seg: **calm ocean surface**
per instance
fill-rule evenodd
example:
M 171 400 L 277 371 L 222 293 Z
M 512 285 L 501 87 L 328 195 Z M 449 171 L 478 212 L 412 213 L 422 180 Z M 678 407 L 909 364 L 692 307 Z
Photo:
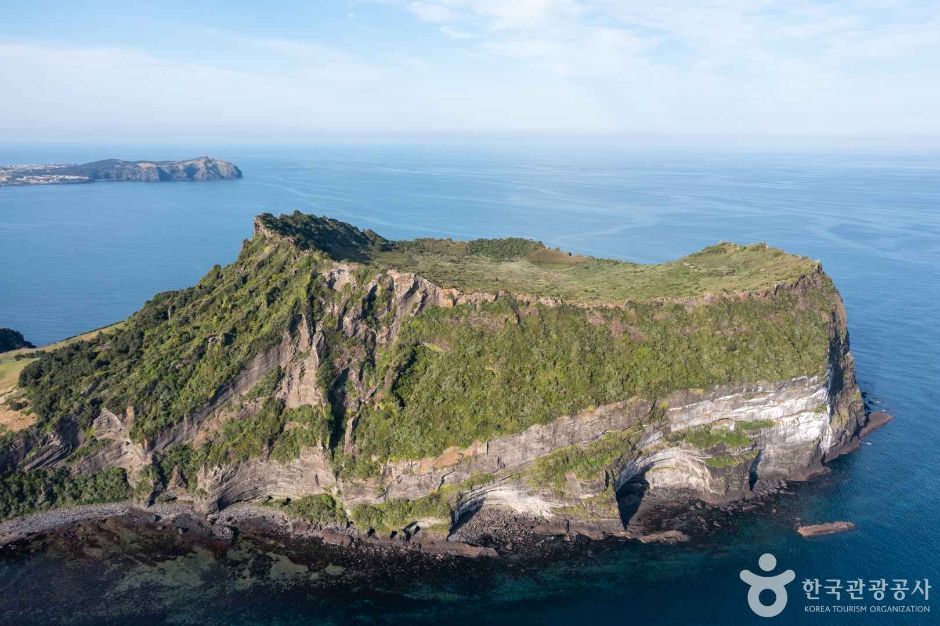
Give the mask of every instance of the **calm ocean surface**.
M 860 384 L 872 403 L 897 419 L 868 439 L 857 453 L 834 463 L 831 474 L 780 497 L 777 516 L 742 516 L 735 525 L 696 543 L 676 547 L 623 545 L 545 562 L 469 563 L 362 579 L 337 567 L 316 577 L 275 567 L 241 565 L 245 555 L 180 554 L 168 559 L 107 558 L 107 550 L 86 550 L 78 556 L 49 548 L 0 560 L 0 623 L 39 623 L 53 620 L 124 623 L 140 612 L 146 621 L 190 623 L 325 623 L 702 624 L 915 624 L 940 623 L 940 588 L 928 599 L 854 602 L 820 593 L 820 602 L 807 601 L 798 582 L 804 579 L 925 579 L 940 586 L 940 418 L 940 155 L 628 152 L 594 147 L 503 146 L 474 147 L 359 145 L 317 148 L 220 148 L 209 153 L 238 163 L 246 178 L 234 183 L 180 184 L 108 184 L 0 189 L 0 325 L 19 329 L 34 343 L 46 343 L 123 319 L 155 292 L 189 286 L 215 264 L 233 261 L 256 213 L 299 210 L 335 216 L 392 238 L 523 235 L 581 253 L 649 262 L 665 261 L 722 240 L 767 243 L 819 259 L 844 296 Z M 748 610 L 740 569 L 757 570 L 757 557 L 769 551 L 796 574 L 785 612 L 773 620 L 760 620 Z M 192 150 L 0 147 L 0 163 L 195 156 Z M 796 517 L 806 521 L 854 520 L 856 532 L 807 541 L 791 531 Z M 867 605 L 868 614 L 805 613 L 806 605 Z M 871 605 L 930 605 L 930 614 L 872 614 Z M 330 575 L 349 584 L 321 585 Z

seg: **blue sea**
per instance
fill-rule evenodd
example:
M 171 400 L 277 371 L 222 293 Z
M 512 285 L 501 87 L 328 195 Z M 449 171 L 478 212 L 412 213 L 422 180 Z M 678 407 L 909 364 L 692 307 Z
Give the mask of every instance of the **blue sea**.
M 245 177 L 237 182 L 161 184 L 105 183 L 71 186 L 0 188 L 0 327 L 13 327 L 40 345 L 123 319 L 156 292 L 190 286 L 214 264 L 233 261 L 257 213 L 300 211 L 331 215 L 392 238 L 524 236 L 582 254 L 650 262 L 670 260 L 719 241 L 763 242 L 820 260 L 844 296 L 860 383 L 872 408 L 890 412 L 896 419 L 864 442 L 859 451 L 833 463 L 831 473 L 778 497 L 770 511 L 742 515 L 705 538 L 677 546 L 606 544 L 537 560 L 519 558 L 372 572 L 324 561 L 309 568 L 284 566 L 286 556 L 257 546 L 222 553 L 166 548 L 148 558 L 132 551 L 127 536 L 75 537 L 68 549 L 39 543 L 28 552 L 0 556 L 0 623 L 97 623 L 158 622 L 215 624 L 401 623 L 524 624 L 940 624 L 940 589 L 897 600 L 890 588 L 884 600 L 847 598 L 849 579 L 940 583 L 940 320 L 940 154 L 778 153 L 708 150 L 649 150 L 595 145 L 491 142 L 475 144 L 354 144 L 299 147 L 0 147 L 0 163 L 84 161 L 100 158 L 183 158 L 206 152 L 239 164 Z M 784 613 L 769 620 L 749 611 L 740 569 L 760 572 L 757 561 L 767 551 L 795 574 Z M 793 532 L 794 522 L 851 520 L 856 531 L 807 541 Z M 821 588 L 818 601 L 807 599 L 801 582 L 807 579 L 840 580 L 840 597 Z M 892 606 L 918 606 L 927 613 L 884 613 Z

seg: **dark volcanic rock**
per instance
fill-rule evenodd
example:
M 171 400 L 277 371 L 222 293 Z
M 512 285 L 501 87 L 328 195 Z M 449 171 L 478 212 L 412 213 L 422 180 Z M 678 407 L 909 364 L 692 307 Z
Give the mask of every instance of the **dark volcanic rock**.
M 883 411 L 876 411 L 871 413 L 870 413 L 867 424 L 863 429 L 860 436 L 864 437 L 871 432 L 884 425 L 893 419 L 893 416 Z
M 26 340 L 23 335 L 19 332 L 9 328 L 0 328 L 0 352 L 4 352 L 17 349 L 26 348 L 36 348 L 33 344 Z

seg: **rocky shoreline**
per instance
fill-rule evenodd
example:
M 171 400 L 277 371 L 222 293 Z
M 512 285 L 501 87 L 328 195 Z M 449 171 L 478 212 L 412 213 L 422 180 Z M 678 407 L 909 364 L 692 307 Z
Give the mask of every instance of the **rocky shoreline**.
M 457 521 L 449 533 L 422 529 L 419 525 L 381 536 L 372 531 L 361 533 L 351 523 L 343 527 L 322 525 L 289 516 L 278 508 L 250 502 L 240 502 L 207 514 L 197 510 L 192 504 L 174 501 L 145 505 L 132 501 L 93 504 L 47 510 L 0 522 L 0 547 L 13 546 L 84 523 L 102 523 L 112 519 L 136 527 L 173 531 L 212 541 L 230 543 L 242 532 L 300 542 L 314 540 L 326 545 L 344 548 L 366 548 L 388 555 L 418 552 L 425 555 L 477 558 L 540 550 L 548 540 L 566 542 L 614 540 L 635 540 L 641 543 L 676 544 L 699 538 L 726 527 L 736 514 L 763 511 L 771 515 L 777 515 L 776 499 L 791 492 L 787 480 L 774 485 L 761 485 L 746 499 L 717 504 L 695 499 L 682 502 L 649 495 L 625 495 L 623 506 L 633 509 L 626 527 L 558 518 L 551 519 L 523 514 L 500 507 L 484 507 Z M 805 537 L 841 532 L 855 527 L 851 522 L 803 526 L 796 519 L 795 529 Z M 871 412 L 864 436 L 891 420 L 892 416 L 883 412 Z M 829 469 L 822 465 L 821 472 L 826 473 Z
M 388 536 L 360 533 L 351 525 L 346 528 L 323 526 L 289 516 L 277 508 L 249 503 L 239 503 L 213 514 L 203 515 L 187 503 L 167 502 L 144 506 L 132 501 L 85 505 L 44 511 L 0 522 L 0 547 L 10 547 L 85 524 L 105 524 L 111 521 L 130 527 L 172 532 L 205 541 L 231 543 L 240 534 L 304 543 L 317 542 L 324 545 L 369 551 L 388 556 L 417 553 L 429 556 L 475 558 L 537 553 L 548 544 L 635 540 L 645 544 L 652 543 L 674 544 L 690 541 L 724 528 L 735 514 L 763 509 L 775 513 L 773 498 L 787 491 L 776 490 L 763 493 L 754 499 L 722 506 L 713 506 L 700 501 L 680 504 L 653 500 L 644 504 L 635 520 L 625 529 L 616 529 L 558 519 L 546 520 L 497 508 L 483 509 L 449 534 L 415 529 L 407 533 L 392 533 Z
M 326 544 L 346 547 L 367 545 L 375 547 L 471 557 L 496 556 L 496 550 L 490 547 L 476 546 L 458 541 L 447 541 L 445 537 L 432 535 L 384 538 L 373 535 L 361 535 L 351 528 L 345 529 L 322 527 L 289 517 L 275 508 L 245 503 L 236 504 L 215 515 L 201 515 L 188 504 L 176 503 L 161 503 L 145 506 L 129 501 L 86 505 L 44 511 L 0 522 L 0 547 L 26 541 L 82 523 L 119 519 L 137 526 L 145 526 L 158 530 L 174 530 L 180 534 L 191 534 L 222 541 L 229 542 L 241 531 L 248 531 L 254 534 L 270 534 L 292 539 L 316 539 Z

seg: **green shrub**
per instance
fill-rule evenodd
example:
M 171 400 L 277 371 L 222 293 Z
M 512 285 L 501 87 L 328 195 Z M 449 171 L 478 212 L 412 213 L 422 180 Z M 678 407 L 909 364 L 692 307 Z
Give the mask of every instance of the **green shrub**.
M 491 473 L 478 473 L 472 475 L 462 482 L 460 484 L 461 491 L 469 491 L 488 484 L 497 479 L 496 475 Z
M 457 501 L 464 493 L 491 482 L 497 478 L 494 474 L 478 473 L 471 476 L 458 485 L 443 485 L 436 491 L 424 497 L 415 499 L 394 499 L 372 505 L 359 505 L 353 508 L 352 521 L 360 530 L 373 529 L 379 532 L 388 532 L 401 529 L 418 520 L 432 518 L 447 520 L 445 523 L 439 522 L 433 526 L 438 530 L 445 530 L 449 529 L 453 503 Z
M 717 456 L 706 458 L 706 465 L 712 468 L 720 469 L 739 465 L 743 463 L 752 461 L 754 459 L 744 456 L 737 456 L 725 454 L 722 454 Z
M 110 468 L 89 476 L 71 476 L 65 469 L 51 470 L 34 470 L 10 473 L 0 478 L 0 518 L 8 518 L 53 508 L 125 500 L 131 496 L 131 490 L 128 484 L 125 470 L 118 468 Z
M 282 430 L 275 440 L 271 453 L 271 457 L 280 461 L 285 462 L 298 457 L 302 448 L 326 444 L 329 440 L 330 433 L 331 415 L 328 407 L 316 407 L 308 405 L 304 405 L 296 408 L 285 409 L 282 414 Z
M 225 422 L 221 434 L 208 445 L 205 455 L 207 466 L 214 467 L 229 463 L 239 463 L 261 455 L 269 450 L 283 429 L 283 402 L 277 399 L 271 398 L 265 400 L 257 414 L 245 418 L 231 419 Z
M 636 441 L 637 433 L 631 430 L 608 433 L 589 443 L 582 445 L 574 445 L 556 450 L 536 460 L 526 474 L 526 478 L 532 487 L 540 488 L 547 485 L 558 491 L 563 489 L 567 472 L 573 472 L 577 478 L 585 480 L 598 479 L 601 473 L 610 468 L 626 453 L 632 449 Z
M 696 427 L 671 433 L 668 438 L 673 441 L 682 441 L 701 449 L 706 450 L 721 445 L 731 448 L 743 447 L 750 444 L 751 440 L 747 433 L 739 429 L 732 430 L 718 427 Z
M 163 485 L 167 485 L 172 477 L 173 471 L 176 467 L 190 489 L 195 489 L 197 485 L 197 473 L 203 461 L 201 454 L 195 450 L 188 444 L 178 444 L 168 448 L 161 453 L 154 454 L 153 465 L 155 476 Z
M 363 530 L 374 529 L 378 532 L 388 532 L 401 529 L 413 522 L 425 518 L 442 518 L 449 519 L 451 514 L 451 507 L 449 499 L 452 495 L 452 490 L 442 489 L 424 497 L 410 500 L 402 499 L 390 500 L 380 504 L 372 505 L 357 505 L 352 512 L 352 520 L 357 527 Z
M 348 519 L 345 511 L 339 502 L 329 494 L 312 495 L 286 501 L 278 501 L 269 503 L 273 506 L 277 506 L 290 516 L 296 517 L 319 524 L 326 525 L 346 526 Z
M 266 398 L 274 394 L 280 381 L 283 376 L 283 369 L 279 366 L 269 372 L 244 395 L 244 400 L 249 401 L 261 398 Z

